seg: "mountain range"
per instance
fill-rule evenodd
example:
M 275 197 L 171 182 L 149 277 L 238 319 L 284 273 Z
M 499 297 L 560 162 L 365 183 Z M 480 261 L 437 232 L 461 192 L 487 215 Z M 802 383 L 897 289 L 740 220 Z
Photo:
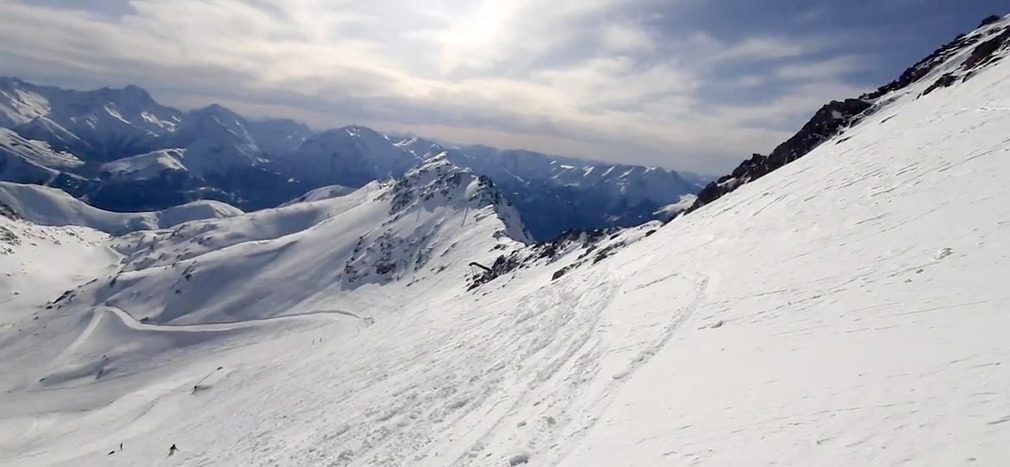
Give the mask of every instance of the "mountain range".
M 99 208 L 121 212 L 164 209 L 200 199 L 221 200 L 248 211 L 278 206 L 311 190 L 333 185 L 357 188 L 377 180 L 397 178 L 428 159 L 446 153 L 453 163 L 491 178 L 518 209 L 537 240 L 549 240 L 566 231 L 638 225 L 668 215 L 662 209 L 699 190 L 706 180 L 693 177 L 688 181 L 675 172 L 657 168 L 604 164 L 519 150 L 500 150 L 484 146 L 457 147 L 422 138 L 392 138 L 361 125 L 318 131 L 291 120 L 250 120 L 218 104 L 187 112 L 158 104 L 148 92 L 136 86 L 80 91 L 31 84 L 15 78 L 0 78 L 0 180 L 55 186 Z

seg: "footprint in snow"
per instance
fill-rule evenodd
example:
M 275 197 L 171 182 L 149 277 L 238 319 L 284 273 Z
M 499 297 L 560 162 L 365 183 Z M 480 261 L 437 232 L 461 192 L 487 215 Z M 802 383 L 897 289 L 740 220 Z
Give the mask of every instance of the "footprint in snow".
M 953 254 L 953 249 L 948 247 L 945 247 L 938 251 L 935 256 L 934 256 L 936 260 L 941 260 Z

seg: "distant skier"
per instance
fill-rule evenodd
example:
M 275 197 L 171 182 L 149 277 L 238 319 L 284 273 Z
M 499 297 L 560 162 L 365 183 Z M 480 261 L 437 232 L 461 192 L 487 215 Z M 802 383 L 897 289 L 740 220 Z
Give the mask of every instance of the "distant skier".
M 175 444 L 172 444 L 169 450 L 168 457 L 172 456 L 178 449 Z

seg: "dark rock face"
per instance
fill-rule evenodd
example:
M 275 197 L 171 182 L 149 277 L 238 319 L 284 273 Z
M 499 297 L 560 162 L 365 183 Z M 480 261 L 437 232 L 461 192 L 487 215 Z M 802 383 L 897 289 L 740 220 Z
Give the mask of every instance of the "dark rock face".
M 962 34 L 949 43 L 943 45 L 928 56 L 905 70 L 898 78 L 870 93 L 860 96 L 861 99 L 877 99 L 886 94 L 906 87 L 923 78 L 939 65 L 949 59 L 952 54 L 979 41 L 978 37 L 969 37 Z
M 1010 40 L 1010 27 L 1004 27 L 1001 32 L 994 37 L 981 43 L 974 48 L 971 54 L 963 63 L 962 68 L 969 71 L 992 63 L 998 60 L 995 53 L 1005 47 Z
M 981 28 L 989 25 L 999 21 L 1001 17 L 997 15 L 991 15 L 983 20 L 977 28 Z
M 576 249 L 581 250 L 574 262 L 554 272 L 552 281 L 561 278 L 570 270 L 589 264 L 594 264 L 605 259 L 615 251 L 628 245 L 623 241 L 614 242 L 604 247 L 599 246 L 606 240 L 613 240 L 617 234 L 617 228 L 608 229 L 580 230 L 566 231 L 551 241 L 537 244 L 527 248 L 500 255 L 490 267 L 475 263 L 471 263 L 479 270 L 469 278 L 467 290 L 474 290 L 485 284 L 519 269 L 526 268 L 541 261 L 551 264 L 559 258 L 559 254 L 567 250 Z
M 847 99 L 843 101 L 834 101 L 822 107 L 802 128 L 798 133 L 774 149 L 770 155 L 766 156 L 755 154 L 749 159 L 740 164 L 733 172 L 711 183 L 699 192 L 697 200 L 688 211 L 692 211 L 721 197 L 741 185 L 757 179 L 803 156 L 828 139 L 834 136 L 857 116 L 872 105 L 863 99 Z
M 942 76 L 926 89 L 922 94 L 927 95 L 936 89 L 948 87 L 956 83 L 957 81 L 957 77 L 949 73 Z
M 920 97 L 970 78 L 975 71 L 1000 59 L 997 53 L 1010 45 L 1010 26 L 969 35 L 962 34 L 904 71 L 898 78 L 872 92 L 863 95 L 858 98 L 832 102 L 822 107 L 793 137 L 781 144 L 768 156 L 757 154 L 744 161 L 731 173 L 709 184 L 699 192 L 696 201 L 686 212 L 690 212 L 714 201 L 742 185 L 757 179 L 805 155 L 824 142 L 859 122 L 867 113 L 873 111 L 873 103 L 885 95 L 904 88 L 924 78 L 958 52 L 974 47 L 958 71 L 944 74 L 928 87 Z M 1003 19 L 998 16 L 990 16 L 983 21 L 979 28 L 987 28 Z

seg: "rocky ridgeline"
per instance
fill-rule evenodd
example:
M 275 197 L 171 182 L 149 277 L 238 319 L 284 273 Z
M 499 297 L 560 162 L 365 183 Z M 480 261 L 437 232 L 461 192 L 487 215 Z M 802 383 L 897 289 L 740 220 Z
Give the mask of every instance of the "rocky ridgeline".
M 608 258 L 615 252 L 654 234 L 661 224 L 658 220 L 637 227 L 625 229 L 616 228 L 585 231 L 568 231 L 552 241 L 538 244 L 501 254 L 490 266 L 471 263 L 475 273 L 468 278 L 467 290 L 473 290 L 510 273 L 537 265 L 551 265 L 559 262 L 573 252 L 577 252 L 575 259 L 566 265 L 555 270 L 552 276 L 551 281 L 559 279 L 572 270 L 590 264 L 595 264 Z
M 768 155 L 754 154 L 751 158 L 744 161 L 730 173 L 709 184 L 699 192 L 696 201 L 685 213 L 691 212 L 718 199 L 741 186 L 757 179 L 805 155 L 824 142 L 842 133 L 845 129 L 857 124 L 874 109 L 880 98 L 895 91 L 903 89 L 925 77 L 956 54 L 970 47 L 974 47 L 969 55 L 957 69 L 940 77 L 924 91 L 923 95 L 971 78 L 978 70 L 1001 59 L 997 53 L 1010 45 L 1010 26 L 999 24 L 1002 18 L 998 16 L 990 16 L 981 23 L 976 33 L 961 35 L 907 69 L 896 79 L 874 91 L 855 98 L 833 101 L 819 109 L 811 119 L 793 136 L 778 146 Z

